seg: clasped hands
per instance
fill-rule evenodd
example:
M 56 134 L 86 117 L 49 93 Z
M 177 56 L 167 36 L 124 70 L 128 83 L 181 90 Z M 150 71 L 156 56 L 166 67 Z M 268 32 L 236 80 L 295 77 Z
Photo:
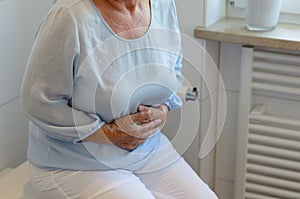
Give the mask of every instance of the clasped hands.
M 141 144 L 150 136 L 157 132 L 157 128 L 161 128 L 165 122 L 167 118 L 168 110 L 167 106 L 163 104 L 159 106 L 150 106 L 140 105 L 137 109 L 137 113 L 127 115 L 115 120 L 111 123 L 107 123 L 103 125 L 100 129 L 93 134 L 86 138 L 85 141 L 90 141 L 97 142 L 101 144 L 113 144 L 121 148 L 129 151 L 134 150 L 137 146 Z

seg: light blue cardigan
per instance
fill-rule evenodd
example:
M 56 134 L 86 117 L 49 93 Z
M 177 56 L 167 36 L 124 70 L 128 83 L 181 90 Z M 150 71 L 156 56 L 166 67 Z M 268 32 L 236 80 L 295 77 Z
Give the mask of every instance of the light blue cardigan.
M 182 83 L 181 68 L 181 45 L 175 6 L 173 0 L 151 0 L 151 24 L 146 34 L 139 38 L 132 40 L 126 40 L 115 34 L 105 22 L 91 0 L 59 0 L 51 9 L 39 28 L 30 56 L 23 82 L 21 95 L 24 109 L 30 120 L 28 157 L 31 163 L 39 167 L 51 169 L 94 170 L 104 170 L 113 168 L 134 169 L 146 163 L 158 149 L 170 143 L 160 130 L 131 152 L 124 150 L 112 145 L 103 145 L 92 142 L 81 142 L 81 140 L 92 134 L 106 122 L 110 122 L 127 114 L 136 112 L 136 108 L 140 104 L 152 105 L 165 103 L 172 109 L 181 107 L 181 101 L 175 93 Z

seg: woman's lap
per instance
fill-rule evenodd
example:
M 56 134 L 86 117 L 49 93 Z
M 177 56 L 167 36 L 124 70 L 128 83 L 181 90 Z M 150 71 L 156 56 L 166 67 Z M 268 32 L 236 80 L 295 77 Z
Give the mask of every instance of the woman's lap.
M 35 191 L 36 199 L 74 199 L 116 199 L 120 198 L 125 199 L 167 199 L 171 198 L 176 199 L 213 199 L 217 198 L 213 192 L 209 188 L 194 172 L 188 164 L 181 158 L 167 167 L 152 172 L 135 174 L 131 172 L 121 170 L 99 171 L 69 171 L 65 170 L 61 171 L 48 171 L 31 166 L 31 169 L 33 186 Z
M 143 198 L 148 199 L 154 199 L 151 193 L 139 179 L 139 178 L 130 172 L 120 170 L 102 171 L 68 171 L 64 170 L 60 171 L 45 171 L 35 167 L 31 167 L 33 189 L 37 198 L 34 199 L 93 199 L 112 199 L 116 198 L 133 199 Z
M 140 179 L 147 187 L 157 199 L 215 199 L 217 198 L 213 191 L 204 183 L 187 163 L 181 157 L 179 160 L 165 168 L 158 170 L 154 172 L 138 174 L 137 175 Z

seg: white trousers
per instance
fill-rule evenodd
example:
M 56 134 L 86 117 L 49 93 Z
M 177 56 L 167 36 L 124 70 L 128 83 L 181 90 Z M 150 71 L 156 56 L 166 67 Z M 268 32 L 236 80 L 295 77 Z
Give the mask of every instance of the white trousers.
M 34 192 L 34 199 L 217 199 L 217 197 L 207 185 L 203 182 L 186 162 L 181 158 L 167 167 L 154 171 L 146 173 L 138 173 L 122 170 L 94 171 L 74 171 L 64 170 L 50 171 L 38 168 L 31 165 L 31 173 L 32 177 L 31 181 Z

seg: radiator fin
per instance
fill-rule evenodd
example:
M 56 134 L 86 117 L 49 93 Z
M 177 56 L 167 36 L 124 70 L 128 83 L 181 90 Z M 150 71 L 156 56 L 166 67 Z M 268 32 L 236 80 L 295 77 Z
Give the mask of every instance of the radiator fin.
M 300 118 L 292 119 L 285 116 L 275 115 L 269 115 L 267 111 L 268 104 L 254 104 L 251 97 L 256 94 L 262 94 L 263 96 L 278 97 L 281 99 L 286 99 L 300 101 L 300 56 L 293 54 L 257 50 L 245 47 L 242 53 L 242 59 L 241 80 L 240 92 L 239 113 L 239 127 L 237 166 L 236 184 L 235 199 L 300 199 Z

